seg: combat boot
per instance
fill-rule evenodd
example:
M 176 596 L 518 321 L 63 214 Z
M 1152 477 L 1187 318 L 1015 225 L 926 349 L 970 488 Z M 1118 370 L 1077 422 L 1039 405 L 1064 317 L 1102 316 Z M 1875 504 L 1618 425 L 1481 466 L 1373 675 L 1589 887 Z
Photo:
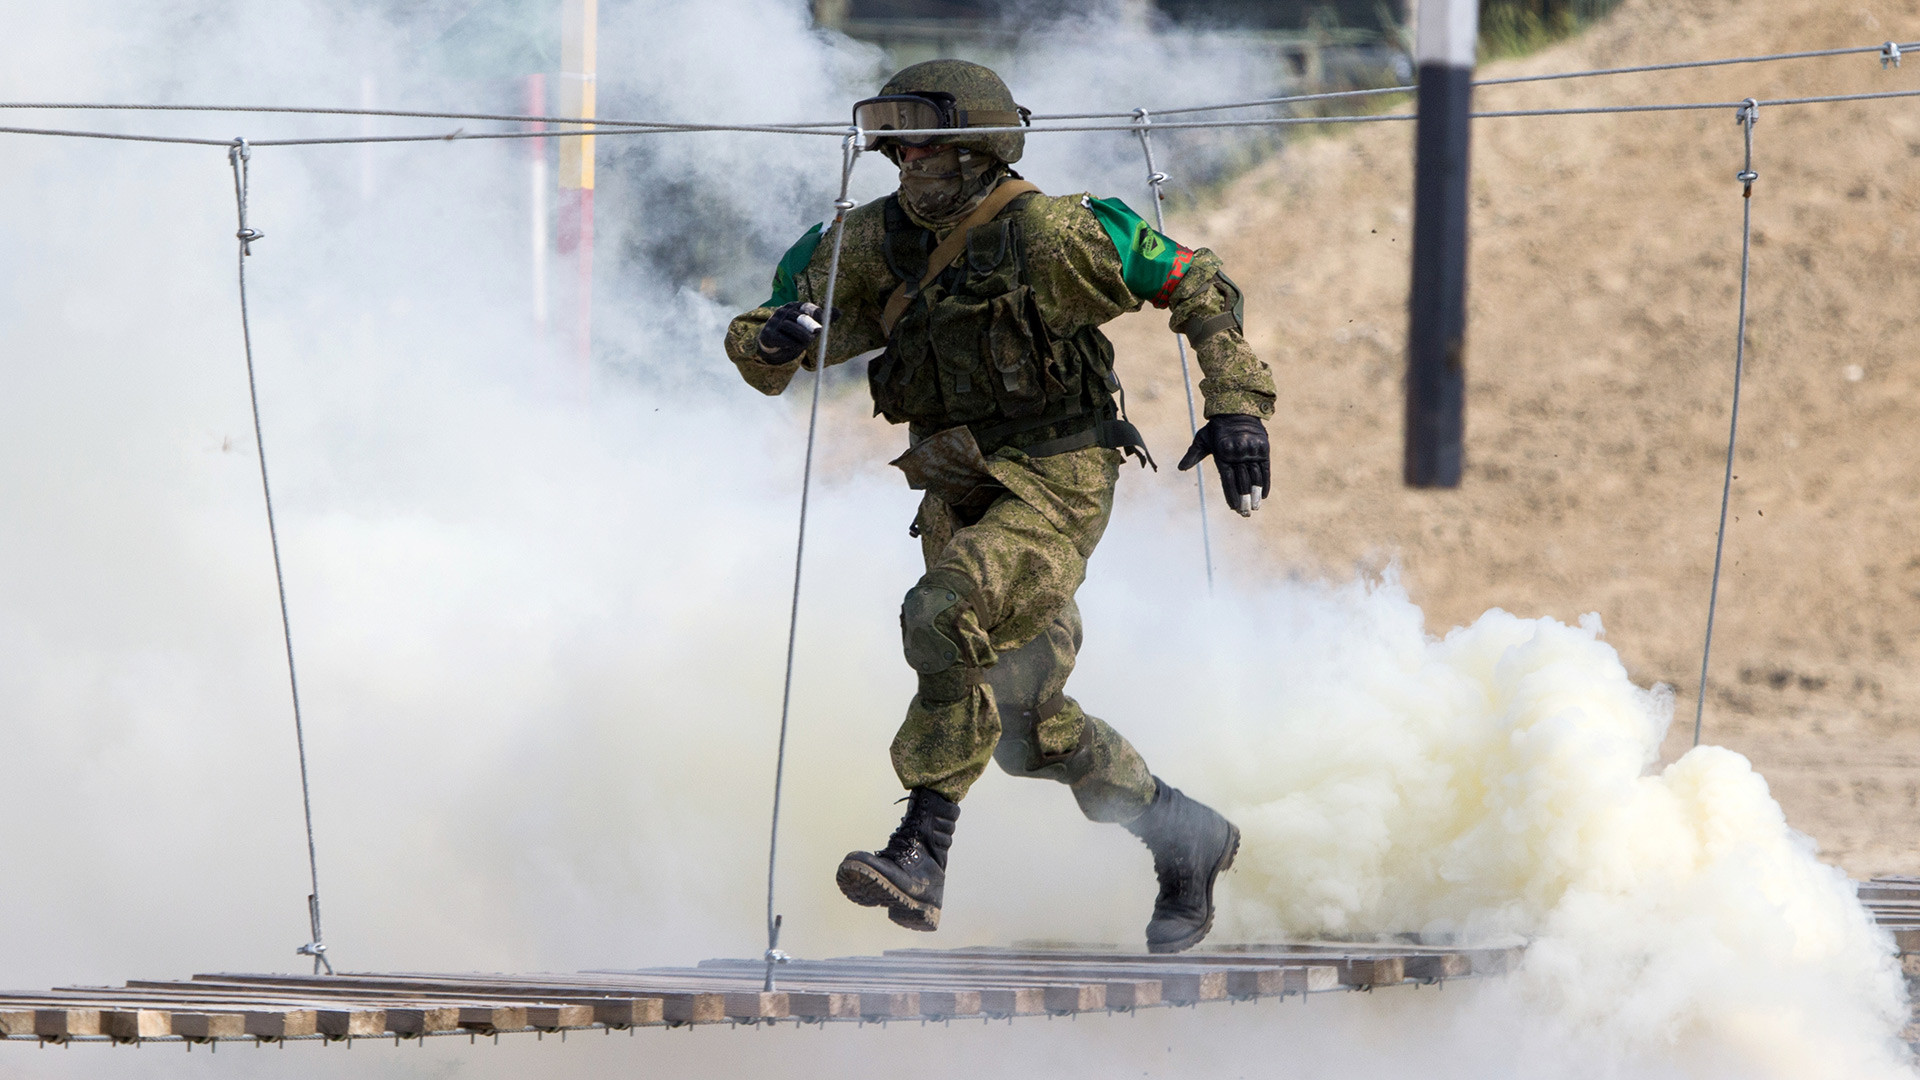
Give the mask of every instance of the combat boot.
M 1210 931 L 1214 916 L 1213 893 L 1216 877 L 1231 867 L 1240 841 L 1239 830 L 1218 813 L 1155 777 L 1156 796 L 1144 814 L 1123 826 L 1140 838 L 1152 854 L 1160 891 L 1145 935 L 1151 953 L 1177 953 L 1197 945 Z
M 836 881 L 847 898 L 862 906 L 887 906 L 891 920 L 904 928 L 921 931 L 937 930 L 944 888 L 945 867 L 960 805 L 924 787 L 910 791 L 907 812 L 883 849 L 875 852 L 851 852 L 840 865 Z

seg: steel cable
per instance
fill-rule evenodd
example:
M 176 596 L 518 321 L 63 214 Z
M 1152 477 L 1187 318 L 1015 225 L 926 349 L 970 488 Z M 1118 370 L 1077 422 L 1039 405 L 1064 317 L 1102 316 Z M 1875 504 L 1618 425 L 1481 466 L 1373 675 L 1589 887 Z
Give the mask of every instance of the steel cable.
M 295 953 L 313 957 L 315 974 L 333 972 L 322 933 L 316 845 L 311 806 L 309 773 L 288 605 L 267 465 L 250 329 L 245 270 L 252 244 L 265 235 L 251 228 L 248 219 L 249 171 L 251 148 L 247 140 L 238 137 L 229 143 L 229 158 L 233 174 L 238 220 L 238 292 L 248 385 L 267 522 L 283 630 L 301 784 L 301 792 L 312 888 L 308 899 L 311 939 Z
M 1150 136 L 1151 116 L 1147 109 L 1139 108 L 1133 114 L 1139 121 L 1138 137 L 1142 148 L 1148 175 L 1147 182 L 1155 215 L 1156 228 L 1164 237 L 1165 231 L 1162 186 L 1169 177 L 1156 168 Z M 1210 596 L 1214 589 L 1214 571 L 1203 467 L 1194 469 L 1199 513 L 1199 519 L 1207 582 Z M 1193 384 L 1185 341 L 1179 332 L 1174 331 L 1190 424 L 1190 434 L 1196 438 L 1199 429 Z
M 519 114 L 310 106 L 56 102 L 0 102 L 0 110 L 198 112 L 275 114 L 467 120 L 599 126 L 597 133 L 606 134 L 608 127 L 687 131 L 833 129 L 827 133 L 838 134 L 846 125 L 840 121 L 827 121 L 729 127 L 693 123 Z M 1475 87 L 1484 87 L 1875 53 L 1898 65 L 1903 52 L 1920 49 L 1920 42 L 1902 43 L 1889 41 L 1881 44 L 1657 64 L 1583 70 L 1477 80 Z M 1413 92 L 1415 85 L 1407 85 L 1290 95 L 1239 102 L 1160 108 L 1152 111 L 1163 116 Z M 1036 114 L 1032 120 L 1126 119 L 1133 112 Z
M 768 861 L 766 970 L 763 988 L 770 993 L 775 987 L 775 967 L 789 958 L 777 948 L 782 920 L 775 912 L 777 855 L 785 753 L 789 728 L 810 487 L 824 374 L 826 369 L 835 294 L 844 240 L 846 216 L 857 205 L 849 198 L 850 178 L 864 141 L 857 130 L 843 142 L 843 169 L 832 227 L 834 237 L 817 342 L 797 533 L 795 564 L 772 803 Z
M 1727 525 L 1736 449 L 1740 396 L 1744 362 L 1752 228 L 1752 189 L 1758 175 L 1753 168 L 1753 130 L 1758 118 L 1760 103 L 1750 98 L 1740 109 L 1738 120 L 1744 128 L 1745 151 L 1744 168 L 1735 178 L 1743 184 L 1743 214 L 1741 266 L 1735 358 L 1727 455 L 1704 640 L 1701 671 L 1697 698 L 1693 742 L 1696 747 L 1700 745 L 1712 641 Z

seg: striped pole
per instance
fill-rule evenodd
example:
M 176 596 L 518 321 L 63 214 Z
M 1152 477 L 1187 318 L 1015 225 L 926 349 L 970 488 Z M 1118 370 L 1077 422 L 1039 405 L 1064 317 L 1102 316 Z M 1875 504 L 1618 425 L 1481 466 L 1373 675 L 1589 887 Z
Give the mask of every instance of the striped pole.
M 1412 284 L 1410 302 L 1404 479 L 1411 488 L 1457 488 L 1462 474 L 1471 96 L 1477 33 L 1478 0 L 1421 0 L 1417 17 L 1418 104 Z
M 593 245 L 594 135 L 559 139 L 560 226 L 557 246 L 562 254 L 576 254 L 576 344 L 580 377 L 584 388 L 590 375 Z M 596 114 L 597 0 L 564 0 L 561 87 L 563 113 L 591 120 Z

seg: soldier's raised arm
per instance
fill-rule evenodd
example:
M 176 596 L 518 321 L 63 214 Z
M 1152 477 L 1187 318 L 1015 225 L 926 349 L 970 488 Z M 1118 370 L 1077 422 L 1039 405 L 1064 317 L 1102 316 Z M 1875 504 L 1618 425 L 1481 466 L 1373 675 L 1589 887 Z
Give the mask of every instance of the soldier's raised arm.
M 1051 200 L 1033 210 L 1051 219 L 1044 233 L 1061 247 L 1059 260 L 1029 260 L 1035 288 L 1052 301 L 1041 309 L 1070 314 L 1075 322 L 1097 324 L 1147 304 L 1170 310 L 1170 328 L 1189 337 L 1203 375 L 1200 385 L 1207 421 L 1178 466 L 1187 470 L 1211 454 L 1215 458 L 1229 507 L 1249 514 L 1271 490 L 1269 442 L 1263 421 L 1273 415 L 1276 394 L 1270 367 L 1256 356 L 1242 333 L 1243 294 L 1224 272 L 1218 255 L 1207 249 L 1190 250 L 1155 230 L 1120 200 L 1084 197 Z
M 801 366 L 811 370 L 815 358 L 810 346 L 818 331 L 821 310 L 828 306 L 827 285 L 833 242 L 829 225 L 814 225 L 781 259 L 774 272 L 771 295 L 766 302 L 732 320 L 725 337 L 725 352 L 748 384 L 768 395 L 781 394 Z M 895 282 L 885 265 L 881 246 L 884 234 L 878 202 L 851 210 L 846 219 L 847 234 L 832 303 L 834 312 L 827 359 L 830 366 L 886 344 L 879 317 L 883 301 Z

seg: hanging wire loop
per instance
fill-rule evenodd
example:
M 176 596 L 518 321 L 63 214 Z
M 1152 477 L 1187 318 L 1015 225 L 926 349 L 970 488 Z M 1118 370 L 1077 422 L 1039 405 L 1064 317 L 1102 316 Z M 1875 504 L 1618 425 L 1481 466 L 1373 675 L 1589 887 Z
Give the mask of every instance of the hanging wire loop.
M 311 940 L 295 950 L 296 954 L 314 958 L 314 973 L 333 974 L 322 931 L 315 840 L 303 722 L 283 569 L 264 445 L 251 337 L 245 271 L 252 244 L 265 236 L 250 226 L 248 216 L 251 146 L 243 137 L 231 141 L 228 155 L 233 174 L 238 222 L 238 292 L 250 401 L 282 624 L 298 758 L 311 887 L 308 900 Z
M 1143 150 L 1151 202 L 1154 210 L 1156 229 L 1164 235 L 1164 185 L 1171 177 L 1156 168 L 1150 132 L 1152 118 L 1148 109 L 1143 107 L 1133 110 L 1134 129 Z M 1204 561 L 1209 593 L 1214 589 L 1214 566 L 1211 545 L 1204 469 L 1196 468 L 1194 472 Z M 1193 381 L 1185 340 L 1177 331 L 1174 336 L 1182 375 L 1191 434 L 1196 436 L 1199 428 Z
M 775 912 L 777 856 L 785 754 L 788 735 L 812 466 L 814 459 L 824 372 L 827 366 L 834 309 L 834 299 L 843 248 L 846 216 L 857 205 L 849 197 L 850 178 L 865 141 L 864 134 L 856 126 L 846 135 L 842 152 L 843 162 L 842 175 L 832 223 L 833 243 L 817 339 L 796 544 L 795 566 L 772 802 L 767 881 L 767 948 L 764 955 L 766 966 L 763 988 L 770 993 L 775 988 L 775 966 L 789 962 L 790 957 L 778 948 L 783 919 Z
M 1700 746 L 1718 591 L 1722 569 L 1736 448 L 1747 319 L 1752 228 L 1752 189 L 1759 176 L 1753 167 L 1753 132 L 1759 118 L 1759 103 L 1750 97 L 1740 108 L 1735 121 L 1742 126 L 1745 146 L 1744 166 L 1735 179 L 1743 185 L 1743 219 L 1741 268 L 1734 371 L 1727 454 L 1704 641 L 1692 745 Z

